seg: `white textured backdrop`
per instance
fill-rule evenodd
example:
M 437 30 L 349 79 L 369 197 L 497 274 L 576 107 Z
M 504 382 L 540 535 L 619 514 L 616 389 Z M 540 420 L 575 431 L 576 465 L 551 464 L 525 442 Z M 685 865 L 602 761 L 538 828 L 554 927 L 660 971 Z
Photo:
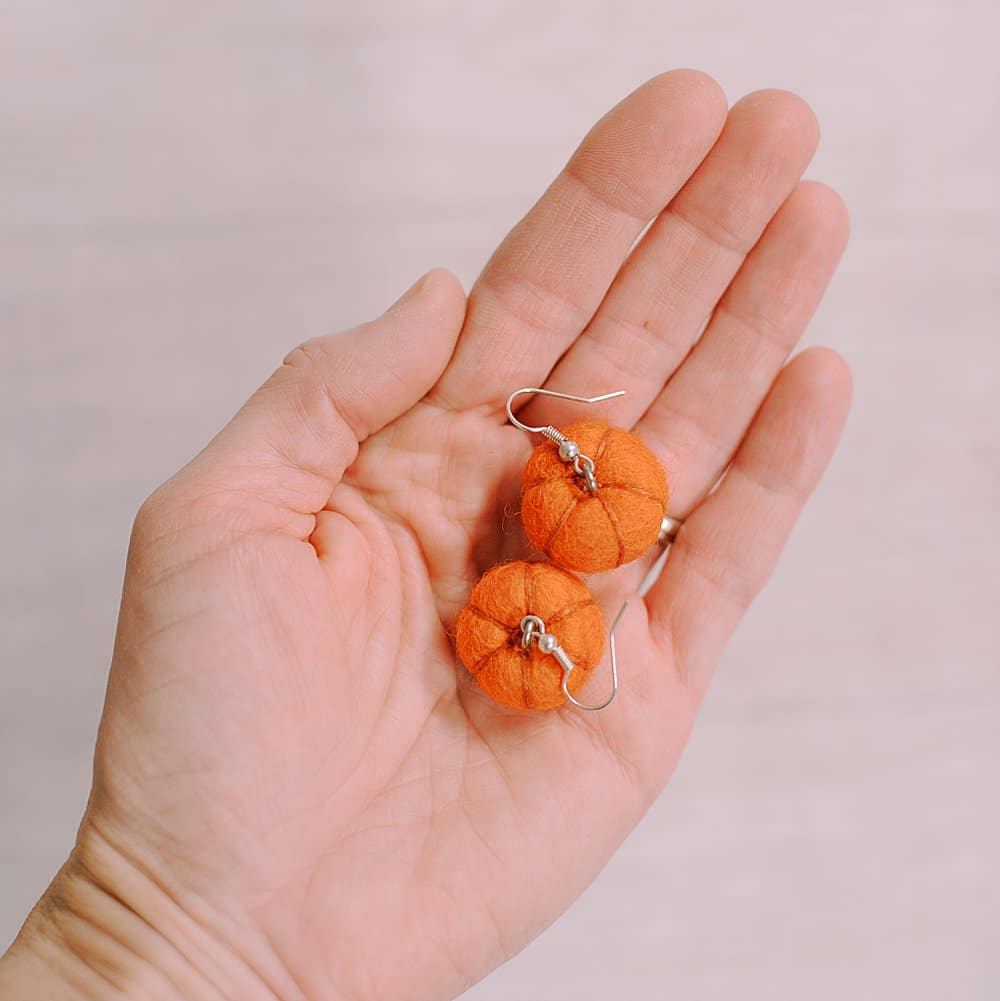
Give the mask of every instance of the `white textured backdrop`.
M 688 753 L 669 789 L 581 902 L 524 953 L 466 995 L 475 1001 L 516 998 L 846 999 L 996 999 L 1000 993 L 1000 643 L 997 634 L 1000 491 L 1000 107 L 1000 10 L 994 1 L 920 4 L 910 0 L 634 2 L 235 2 L 26 0 L 5 4 L 0 47 L 0 421 L 0 943 L 6 943 L 67 852 L 85 799 L 131 516 L 146 493 L 198 448 L 298 340 L 369 317 L 431 265 L 446 264 L 469 283 L 498 239 L 535 197 L 594 118 L 647 76 L 680 64 L 712 72 L 732 97 L 764 85 L 797 89 L 819 113 L 825 139 L 810 174 L 838 186 L 853 212 L 854 241 L 808 339 L 838 346 L 853 364 L 858 398 L 841 451 L 770 587 L 731 646 Z

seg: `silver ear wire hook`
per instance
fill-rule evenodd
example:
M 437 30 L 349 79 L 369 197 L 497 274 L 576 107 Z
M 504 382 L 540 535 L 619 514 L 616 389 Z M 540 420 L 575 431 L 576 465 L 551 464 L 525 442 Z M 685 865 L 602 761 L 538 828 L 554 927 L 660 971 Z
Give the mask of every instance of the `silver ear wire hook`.
M 530 433 L 539 433 L 551 437 L 545 433 L 557 430 L 549 426 L 532 427 L 524 424 L 515 417 L 512 411 L 513 401 L 521 394 L 536 394 L 587 404 L 594 404 L 626 395 L 624 390 L 617 391 L 591 397 L 585 397 L 534 387 L 523 387 L 510 394 L 506 402 L 506 411 L 510 422 L 520 429 Z
M 588 456 L 581 453 L 578 444 L 568 438 L 556 428 L 550 425 L 534 427 L 526 425 L 515 417 L 512 408 L 513 401 L 521 394 L 535 394 L 587 404 L 594 404 L 625 395 L 625 390 L 613 392 L 592 397 L 585 397 L 534 387 L 522 387 L 509 395 L 506 402 L 506 410 L 509 421 L 521 430 L 542 435 L 557 445 L 559 458 L 564 462 L 571 465 L 576 473 L 583 478 L 588 491 L 594 495 L 600 487 L 594 475 L 594 461 Z
M 540 651 L 553 656 L 562 668 L 563 672 L 561 686 L 565 698 L 578 708 L 587 711 L 599 711 L 608 707 L 616 697 L 618 689 L 618 678 L 615 631 L 628 605 L 627 599 L 621 607 L 612 624 L 609 633 L 609 641 L 611 664 L 612 688 L 611 694 L 604 702 L 597 705 L 587 705 L 576 699 L 568 690 L 569 676 L 576 667 L 564 649 L 560 645 L 556 636 L 546 631 L 545 623 L 537 616 L 532 614 L 527 615 L 521 620 L 520 627 L 522 631 L 522 646 L 528 650 L 532 642 L 536 642 Z

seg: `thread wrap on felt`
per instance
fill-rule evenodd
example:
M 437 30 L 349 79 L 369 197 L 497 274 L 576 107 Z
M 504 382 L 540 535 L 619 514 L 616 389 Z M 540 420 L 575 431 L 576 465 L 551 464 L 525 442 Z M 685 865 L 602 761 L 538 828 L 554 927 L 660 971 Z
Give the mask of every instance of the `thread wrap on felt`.
M 524 649 L 520 621 L 529 613 L 541 618 L 574 663 L 566 687 L 576 697 L 601 659 L 605 641 L 603 616 L 583 582 L 567 571 L 548 564 L 518 561 L 495 566 L 480 578 L 454 624 L 457 655 L 482 689 L 494 699 L 516 709 L 552 709 L 566 703 L 561 687 L 563 670 L 553 656 L 540 651 L 536 642 Z
M 522 520 L 529 542 L 557 565 L 585 574 L 609 570 L 634 560 L 655 543 L 670 496 L 665 472 L 659 461 L 636 434 L 595 421 L 579 421 L 560 430 L 594 461 L 594 474 L 600 489 L 591 494 L 570 464 L 560 460 L 557 444 L 547 440 L 535 448 L 522 474 Z

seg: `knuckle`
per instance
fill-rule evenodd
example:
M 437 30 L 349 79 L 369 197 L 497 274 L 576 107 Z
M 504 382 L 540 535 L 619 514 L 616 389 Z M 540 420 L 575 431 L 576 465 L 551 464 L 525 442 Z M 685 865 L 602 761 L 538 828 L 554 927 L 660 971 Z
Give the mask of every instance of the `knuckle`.
M 295 346 L 284 358 L 282 362 L 283 367 L 299 370 L 313 370 L 319 367 L 324 353 L 322 346 L 318 338 L 311 338 Z

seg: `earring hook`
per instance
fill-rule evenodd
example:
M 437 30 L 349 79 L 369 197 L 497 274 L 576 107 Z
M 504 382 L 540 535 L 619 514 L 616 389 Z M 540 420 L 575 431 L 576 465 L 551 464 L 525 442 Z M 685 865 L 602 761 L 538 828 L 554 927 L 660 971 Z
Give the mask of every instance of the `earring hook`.
M 588 705 L 575 698 L 568 690 L 568 678 L 576 666 L 561 645 L 555 635 L 547 632 L 545 624 L 537 615 L 529 614 L 524 616 L 520 624 L 522 632 L 522 644 L 525 649 L 529 648 L 532 642 L 536 642 L 541 652 L 552 655 L 560 665 L 563 671 L 561 686 L 563 694 L 568 701 L 580 709 L 587 711 L 599 711 L 608 707 L 616 697 L 618 689 L 618 675 L 615 631 L 629 603 L 627 599 L 622 605 L 611 626 L 609 633 L 612 685 L 612 692 L 605 701 L 597 705 Z
M 522 387 L 509 395 L 506 402 L 506 410 L 508 418 L 513 425 L 526 432 L 544 434 L 555 429 L 548 425 L 536 427 L 528 426 L 517 419 L 512 410 L 513 401 L 522 394 L 535 394 L 587 404 L 594 404 L 625 395 L 625 390 L 617 391 L 591 397 L 584 397 L 536 387 Z
M 514 416 L 512 408 L 513 401 L 521 394 L 538 394 L 571 401 L 591 404 L 626 395 L 624 390 L 613 392 L 592 397 L 585 397 L 534 387 L 523 387 L 510 394 L 506 403 L 506 410 L 510 423 L 527 432 L 541 434 L 557 446 L 560 460 L 572 466 L 575 473 L 582 478 L 587 489 L 592 495 L 597 493 L 600 486 L 595 476 L 595 464 L 592 458 L 582 453 L 578 444 L 551 425 L 535 427 L 526 425 Z
M 625 600 L 612 623 L 609 633 L 609 641 L 611 664 L 612 686 L 611 694 L 603 703 L 596 705 L 588 705 L 581 702 L 571 695 L 568 689 L 568 681 L 572 665 L 568 668 L 563 664 L 562 690 L 566 698 L 575 706 L 585 711 L 599 711 L 608 707 L 615 699 L 618 689 L 618 677 L 615 632 L 620 621 L 629 604 L 628 600 Z

